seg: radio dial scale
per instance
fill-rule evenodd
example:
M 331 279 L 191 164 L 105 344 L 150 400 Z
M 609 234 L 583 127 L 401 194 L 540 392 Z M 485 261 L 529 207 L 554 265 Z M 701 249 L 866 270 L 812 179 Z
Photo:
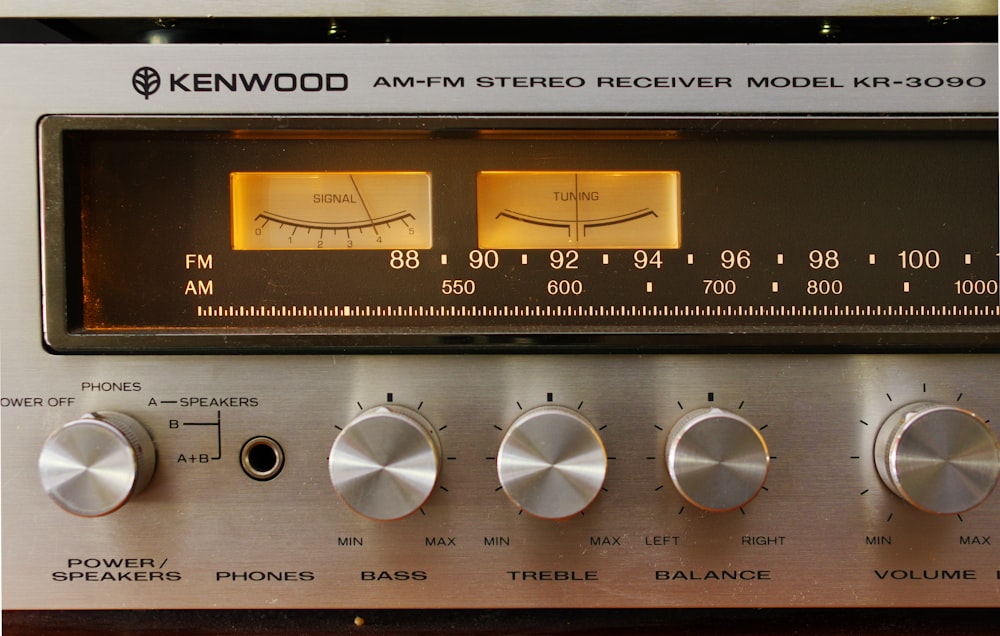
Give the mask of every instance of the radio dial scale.
M 451 336 L 482 336 L 488 343 L 509 346 L 528 334 L 535 343 L 593 342 L 605 347 L 624 334 L 639 336 L 644 345 L 663 346 L 697 335 L 739 332 L 794 333 L 796 342 L 903 342 L 899 330 L 949 331 L 953 343 L 977 339 L 1000 323 L 996 218 L 988 210 L 997 197 L 995 143 L 990 121 L 969 119 L 947 134 L 935 120 L 909 120 L 888 132 L 863 120 L 795 122 L 669 120 L 628 122 L 577 120 L 577 128 L 540 129 L 541 121 L 420 119 L 403 125 L 376 119 L 314 119 L 282 123 L 298 130 L 271 130 L 265 120 L 188 120 L 182 125 L 146 121 L 140 131 L 129 118 L 48 118 L 42 122 L 42 144 L 61 166 L 66 198 L 50 197 L 50 222 L 65 225 L 69 234 L 49 236 L 47 340 L 56 350 L 129 349 L 140 334 L 144 349 L 272 348 L 283 343 L 320 350 L 399 343 L 434 348 Z M 67 262 L 60 257 L 76 238 L 82 239 L 82 254 Z M 161 148 L 153 166 L 144 153 L 150 142 Z M 159 196 L 164 182 L 178 197 Z

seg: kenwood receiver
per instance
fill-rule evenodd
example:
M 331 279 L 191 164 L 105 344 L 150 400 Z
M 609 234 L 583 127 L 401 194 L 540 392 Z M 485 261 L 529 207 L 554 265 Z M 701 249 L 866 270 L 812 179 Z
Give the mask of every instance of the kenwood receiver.
M 491 30 L 489 19 L 356 19 L 354 34 L 327 38 L 281 36 L 284 21 L 249 21 L 248 41 L 219 37 L 210 21 L 158 21 L 144 42 L 0 44 L 2 423 L 3 604 L 6 620 L 28 610 L 482 610 L 724 608 L 1000 608 L 1000 390 L 1000 233 L 998 189 L 996 6 L 987 16 L 618 18 L 629 30 L 602 31 L 585 18 L 503 18 L 526 31 Z M 81 20 L 75 28 L 99 33 L 122 24 Z

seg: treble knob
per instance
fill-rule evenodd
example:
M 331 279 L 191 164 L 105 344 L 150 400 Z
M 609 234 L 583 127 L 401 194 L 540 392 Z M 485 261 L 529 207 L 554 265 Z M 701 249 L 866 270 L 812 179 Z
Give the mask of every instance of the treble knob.
M 40 476 L 45 493 L 66 511 L 85 517 L 103 516 L 117 510 L 148 485 L 155 470 L 156 458 L 155 446 L 148 432 L 138 421 L 124 414 L 108 411 L 89 414 L 65 424 L 51 435 L 44 444 L 38 462 Z
M 363 413 L 351 421 L 334 441 L 329 458 L 329 474 L 334 487 L 344 502 L 354 511 L 371 519 L 385 521 L 400 519 L 418 510 L 431 495 L 440 472 L 441 456 L 437 435 L 430 423 L 416 411 L 396 406 L 380 406 Z
M 607 458 L 603 444 L 595 428 L 579 413 L 563 407 L 547 406 L 531 410 L 521 416 L 510 426 L 501 443 L 497 456 L 497 468 L 500 484 L 508 496 L 525 511 L 537 517 L 548 519 L 564 519 L 579 513 L 592 503 L 602 489 L 607 469 Z
M 994 489 L 1000 476 L 1000 444 L 988 424 L 972 412 L 952 406 L 921 402 L 902 407 L 887 418 L 877 434 L 874 452 L 876 467 L 881 478 L 890 490 L 918 509 L 939 514 L 955 514 L 967 511 L 981 504 Z
M 671 430 L 666 446 L 666 463 L 672 481 L 682 496 L 693 504 L 707 511 L 720 512 L 736 509 L 753 499 L 761 489 L 767 477 L 770 458 L 766 444 L 758 429 L 745 419 L 733 413 L 717 408 L 705 408 L 691 412 L 676 423 Z

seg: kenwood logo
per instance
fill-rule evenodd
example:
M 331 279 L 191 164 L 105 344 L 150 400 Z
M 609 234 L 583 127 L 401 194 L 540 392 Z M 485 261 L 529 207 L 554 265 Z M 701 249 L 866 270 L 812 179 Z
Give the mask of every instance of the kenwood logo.
M 166 86 L 170 92 L 190 93 L 195 92 L 293 92 L 339 92 L 346 91 L 348 87 L 348 76 L 342 73 L 283 73 L 170 73 Z M 146 99 L 159 90 L 161 83 L 161 75 L 151 67 L 142 67 L 133 73 L 132 82 L 133 88 Z
M 160 74 L 154 69 L 150 67 L 143 67 L 136 70 L 133 75 L 132 80 L 133 88 L 146 99 L 147 99 L 159 89 L 161 82 Z

